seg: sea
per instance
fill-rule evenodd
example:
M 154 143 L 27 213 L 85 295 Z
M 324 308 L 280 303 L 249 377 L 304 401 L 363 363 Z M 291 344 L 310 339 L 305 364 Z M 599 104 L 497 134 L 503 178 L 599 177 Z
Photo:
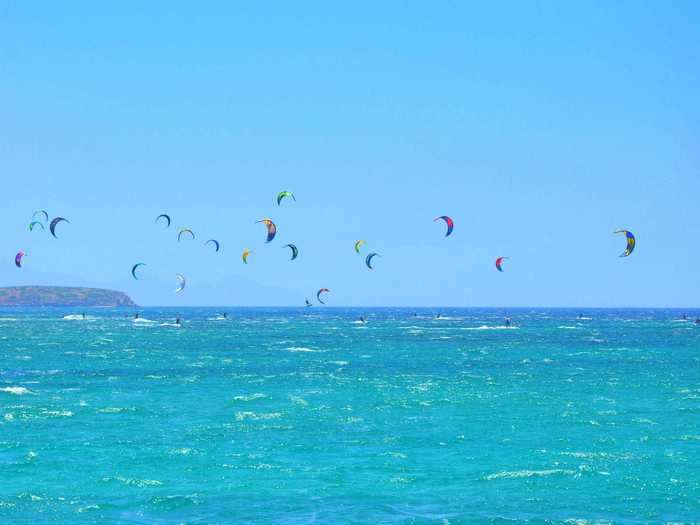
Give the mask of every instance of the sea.
M 0 308 L 0 524 L 9 524 L 495 524 L 700 523 L 700 326 L 693 322 L 700 310 L 380 308 L 376 309 L 313 308 L 141 308 L 139 321 L 131 309 Z

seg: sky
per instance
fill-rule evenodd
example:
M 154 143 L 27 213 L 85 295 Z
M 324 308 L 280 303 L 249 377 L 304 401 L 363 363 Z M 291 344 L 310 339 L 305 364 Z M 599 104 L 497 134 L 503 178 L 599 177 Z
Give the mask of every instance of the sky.
M 700 245 L 697 241 L 700 186 L 700 5 L 692 1 L 644 2 L 564 2 L 206 2 L 6 2 L 0 8 L 0 286 L 36 284 L 108 287 L 126 292 L 140 305 L 299 305 L 323 286 L 332 290 L 326 303 L 336 306 L 552 306 L 593 307 L 700 306 Z M 36 208 L 71 220 L 57 227 L 58 238 L 26 228 Z M 632 257 L 619 258 L 626 240 L 612 232 L 621 227 L 635 232 L 638 246 Z M 278 236 L 266 245 L 263 217 L 276 221 Z M 454 233 L 446 239 L 438 215 L 450 215 L 455 221 Z M 298 200 L 277 206 L 275 197 L 280 190 L 291 190 Z M 179 227 L 192 227 L 197 239 L 177 244 Z M 176 272 L 188 277 L 187 290 L 175 295 Z M 173 216 L 170 230 L 153 222 L 160 212 Z M 369 250 L 380 253 L 371 271 L 363 263 Z M 129 273 L 135 262 L 147 262 L 136 282 Z M 222 242 L 219 254 L 202 244 L 211 237 Z M 290 262 L 287 242 L 298 245 L 300 258 Z M 493 267 L 497 256 L 509 256 L 502 274 Z M 24 268 L 14 267 L 14 254 L 26 251 Z M 352 250 L 357 239 L 366 239 L 363 256 Z M 253 251 L 246 266 L 239 257 L 245 247 Z

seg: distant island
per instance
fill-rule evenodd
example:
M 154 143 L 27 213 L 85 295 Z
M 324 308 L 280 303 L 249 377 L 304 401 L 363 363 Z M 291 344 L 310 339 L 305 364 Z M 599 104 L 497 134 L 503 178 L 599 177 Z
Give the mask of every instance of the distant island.
M 122 292 L 104 289 L 77 287 L 28 286 L 20 286 L 16 287 L 0 287 L 0 306 L 59 306 L 82 307 L 119 307 L 136 306 L 129 296 Z

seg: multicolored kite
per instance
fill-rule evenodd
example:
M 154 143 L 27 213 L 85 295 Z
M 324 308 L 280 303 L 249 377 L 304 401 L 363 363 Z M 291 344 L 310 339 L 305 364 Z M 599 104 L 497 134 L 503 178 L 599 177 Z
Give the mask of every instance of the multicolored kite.
M 496 260 L 495 265 L 499 272 L 503 272 L 502 264 L 504 260 L 509 259 L 509 257 L 505 257 L 501 256 L 503 257 L 498 257 Z
M 281 201 L 286 197 L 291 197 L 295 202 L 295 197 L 292 192 L 288 191 L 281 191 L 280 193 L 279 191 L 277 198 L 277 202 L 278 206 L 281 205 Z
M 359 254 L 360 252 L 361 246 L 367 242 L 364 240 L 357 240 L 354 246 L 355 251 Z
M 452 219 L 448 216 L 440 216 L 436 218 L 433 221 L 444 220 L 447 226 L 447 230 L 445 236 L 445 237 L 449 236 L 452 232 L 454 227 L 454 223 Z
M 23 267 L 22 266 L 22 259 L 25 255 L 25 252 L 21 251 L 20 251 L 16 254 L 15 261 L 15 265 L 19 268 Z
M 630 255 L 634 250 L 636 246 L 636 239 L 634 235 L 630 231 L 621 229 L 612 232 L 616 234 L 620 233 L 624 233 L 626 237 L 627 245 L 625 251 L 619 257 L 626 257 Z
M 323 288 L 319 289 L 316 296 L 317 296 L 317 299 L 320 304 L 325 304 L 321 299 L 320 297 L 322 293 L 326 293 L 330 292 L 330 290 L 326 288 Z
M 251 250 L 245 248 L 242 254 L 242 259 L 245 264 L 247 264 L 247 260 L 248 256 L 252 253 Z
M 257 223 L 262 223 L 266 226 L 267 230 L 267 237 L 266 242 L 271 242 L 274 238 L 276 234 L 277 230 L 275 223 L 271 220 L 267 218 L 255 222 Z

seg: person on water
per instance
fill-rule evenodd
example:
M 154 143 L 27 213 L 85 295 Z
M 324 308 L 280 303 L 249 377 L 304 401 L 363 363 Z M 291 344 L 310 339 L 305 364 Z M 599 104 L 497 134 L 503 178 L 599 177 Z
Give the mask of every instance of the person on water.
M 511 319 L 507 317 L 505 320 L 505 326 L 507 327 L 511 327 Z
M 83 311 L 82 315 L 82 319 L 86 319 L 86 315 Z
M 139 314 L 137 311 L 134 316 L 134 318 L 135 320 L 140 318 L 139 315 Z
M 181 326 L 182 322 L 180 318 L 181 317 L 177 317 L 175 321 L 175 324 L 179 326 Z
M 222 313 L 222 316 L 224 319 L 228 319 L 228 315 L 227 312 L 223 312 L 225 313 Z

